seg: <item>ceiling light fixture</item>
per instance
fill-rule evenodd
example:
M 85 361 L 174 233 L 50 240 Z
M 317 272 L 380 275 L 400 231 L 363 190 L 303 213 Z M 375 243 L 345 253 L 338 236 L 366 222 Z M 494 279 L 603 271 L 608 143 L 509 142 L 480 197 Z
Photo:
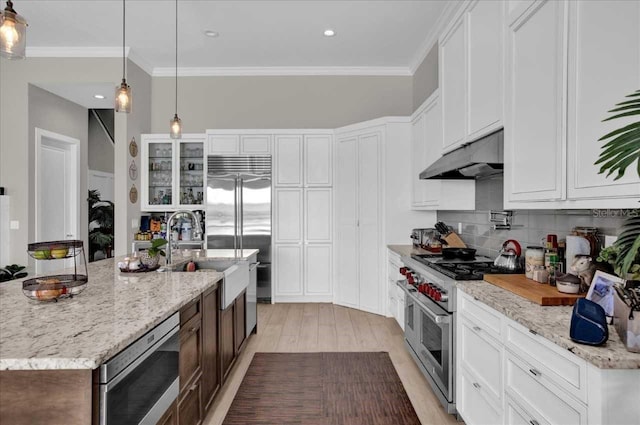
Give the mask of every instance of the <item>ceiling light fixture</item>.
M 105 99 L 105 96 L 104 95 L 96 94 L 93 97 L 96 99 Z
M 131 88 L 126 81 L 126 64 L 125 47 L 126 25 L 126 17 L 125 0 L 123 0 L 123 75 L 121 85 L 116 87 L 115 98 L 115 111 L 118 112 L 130 113 L 132 106 L 132 93 Z
M 212 38 L 215 38 L 219 36 L 219 33 L 215 31 L 209 30 L 208 30 L 204 32 L 205 35 Z
M 28 25 L 25 19 L 21 16 L 17 14 L 13 7 L 12 0 L 6 1 L 6 8 L 0 14 L 0 56 L 10 59 L 24 59 L 26 47 L 26 28 Z
M 173 118 L 170 123 L 170 137 L 173 139 L 180 139 L 182 135 L 182 125 L 181 120 L 178 116 L 178 48 L 178 0 L 175 0 L 175 38 L 176 42 L 175 47 L 175 114 Z
M 328 37 L 332 37 L 336 35 L 335 31 L 332 29 L 326 29 L 324 32 L 324 36 Z

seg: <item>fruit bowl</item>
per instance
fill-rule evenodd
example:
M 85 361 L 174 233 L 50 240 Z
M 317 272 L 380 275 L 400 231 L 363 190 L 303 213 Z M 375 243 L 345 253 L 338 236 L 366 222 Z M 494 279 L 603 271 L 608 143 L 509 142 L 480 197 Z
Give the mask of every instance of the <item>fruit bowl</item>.
M 44 276 L 36 278 L 28 279 L 23 282 L 23 294 L 31 299 L 39 301 L 56 301 L 60 298 L 67 297 L 72 297 L 81 292 L 86 288 L 88 279 L 87 275 L 71 274 L 61 275 Z
M 57 241 L 33 243 L 28 245 L 28 252 L 30 256 L 37 260 L 46 260 L 68 258 L 77 256 L 83 249 L 82 241 L 72 240 L 67 241 Z

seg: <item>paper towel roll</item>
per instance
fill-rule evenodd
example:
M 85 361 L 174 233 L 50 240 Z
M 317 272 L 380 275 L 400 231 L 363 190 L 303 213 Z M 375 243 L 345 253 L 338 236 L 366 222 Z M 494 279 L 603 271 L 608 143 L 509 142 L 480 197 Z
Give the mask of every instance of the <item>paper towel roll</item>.
M 574 259 L 576 255 L 590 255 L 591 251 L 591 247 L 589 241 L 585 238 L 581 236 L 576 236 L 570 235 L 566 237 L 566 260 L 567 272 L 573 263 Z

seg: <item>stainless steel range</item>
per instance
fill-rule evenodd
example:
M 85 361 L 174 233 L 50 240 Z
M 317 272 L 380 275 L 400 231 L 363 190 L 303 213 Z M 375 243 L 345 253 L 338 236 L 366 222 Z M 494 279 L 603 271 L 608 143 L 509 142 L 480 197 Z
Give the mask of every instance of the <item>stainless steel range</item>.
M 471 260 L 447 259 L 432 255 L 415 255 L 401 258 L 405 266 L 399 271 L 407 278 L 396 283 L 406 292 L 405 303 L 405 342 L 408 350 L 429 382 L 435 393 L 448 413 L 457 413 L 455 401 L 455 360 L 456 296 L 455 291 L 456 281 L 467 280 L 482 280 L 484 273 L 510 273 L 504 269 L 496 268 L 489 257 L 477 257 Z

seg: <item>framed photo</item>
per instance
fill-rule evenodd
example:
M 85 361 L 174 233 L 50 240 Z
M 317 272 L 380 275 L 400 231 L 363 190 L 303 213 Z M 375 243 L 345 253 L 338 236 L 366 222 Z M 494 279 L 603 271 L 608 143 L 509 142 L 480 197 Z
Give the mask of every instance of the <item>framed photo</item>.
M 607 316 L 613 317 L 614 312 L 614 297 L 615 295 L 614 284 L 620 284 L 624 285 L 624 280 L 616 276 L 597 270 L 590 285 L 586 298 L 600 305 L 604 310 Z

